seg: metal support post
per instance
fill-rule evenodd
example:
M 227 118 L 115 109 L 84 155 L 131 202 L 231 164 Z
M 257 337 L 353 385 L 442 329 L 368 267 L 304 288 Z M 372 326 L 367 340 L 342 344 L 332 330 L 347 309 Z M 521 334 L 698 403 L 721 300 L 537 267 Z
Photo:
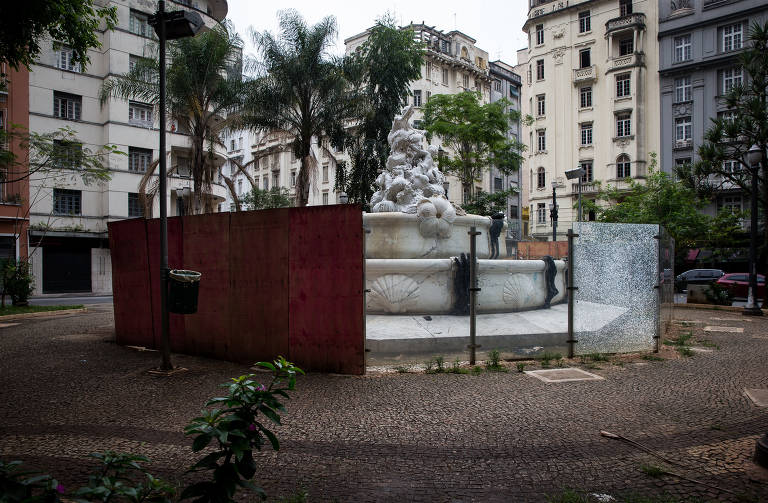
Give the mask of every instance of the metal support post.
M 742 313 L 743 315 L 758 316 L 763 316 L 762 311 L 757 302 L 758 291 L 757 274 L 757 252 L 758 230 L 758 197 L 757 193 L 759 184 L 759 174 L 761 163 L 751 167 L 752 181 L 751 203 L 750 212 L 750 227 L 749 280 L 747 304 Z
M 482 233 L 477 231 L 475 226 L 471 226 L 468 233 L 470 236 L 470 286 L 469 290 L 470 306 L 470 342 L 469 346 L 470 352 L 470 365 L 474 366 L 476 363 L 476 349 L 481 346 L 476 345 L 476 316 L 477 292 L 481 289 L 477 287 L 477 268 L 476 245 L 476 237 Z
M 579 189 L 578 196 L 578 210 L 577 221 L 580 222 L 582 221 L 582 183 L 580 178 L 578 184 Z
M 568 335 L 568 358 L 574 358 L 574 346 L 578 341 L 574 339 L 574 310 L 575 298 L 574 300 L 575 291 L 579 289 L 574 286 L 574 239 L 579 234 L 574 234 L 572 229 L 569 228 L 567 232 L 568 252 L 568 266 L 567 279 L 568 301 L 568 317 L 567 321 Z

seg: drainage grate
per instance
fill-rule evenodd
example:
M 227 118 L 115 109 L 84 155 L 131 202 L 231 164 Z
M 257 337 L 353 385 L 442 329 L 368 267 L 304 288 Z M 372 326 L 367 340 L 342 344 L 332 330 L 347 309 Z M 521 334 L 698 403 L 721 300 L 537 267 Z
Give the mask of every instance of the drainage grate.
M 545 382 L 552 383 L 576 381 L 595 380 L 604 380 L 604 378 L 598 375 L 594 374 L 575 368 L 563 368 L 561 369 L 555 369 L 528 371 L 525 371 L 526 374 L 537 378 Z

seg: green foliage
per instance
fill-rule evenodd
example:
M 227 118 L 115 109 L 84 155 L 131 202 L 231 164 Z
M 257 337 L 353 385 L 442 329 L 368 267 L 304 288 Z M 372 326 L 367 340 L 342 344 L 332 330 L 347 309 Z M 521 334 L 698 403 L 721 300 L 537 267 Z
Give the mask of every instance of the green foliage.
M 457 176 L 471 198 L 474 194 L 475 182 L 481 179 L 483 172 L 494 165 L 502 174 L 510 174 L 518 169 L 521 158 L 518 152 L 524 147 L 517 142 L 506 137 L 510 121 L 517 119 L 519 114 L 508 112 L 509 102 L 502 100 L 484 105 L 480 104 L 480 94 L 468 91 L 453 95 L 440 94 L 431 97 L 424 108 L 424 120 L 423 125 L 429 139 L 436 134 L 453 152 L 453 156 L 441 159 L 440 168 L 443 172 Z
M 559 353 L 552 353 L 545 350 L 539 357 L 542 367 L 549 367 L 551 360 L 558 360 L 562 358 L 562 355 Z
M 87 54 L 88 48 L 100 48 L 99 29 L 102 24 L 109 31 L 117 25 L 117 7 L 94 7 L 94 0 L 33 0 L 7 5 L 0 19 L 0 62 L 6 63 L 12 68 L 17 69 L 21 66 L 29 67 L 37 58 L 42 50 L 40 43 L 45 40 L 54 40 L 73 49 L 73 61 L 81 64 L 85 67 L 90 61 Z
M 643 361 L 644 360 L 651 361 L 664 361 L 665 359 L 661 357 L 659 357 L 655 355 L 649 354 L 647 354 L 642 356 Z
M 223 385 L 228 391 L 227 396 L 210 399 L 205 405 L 210 408 L 203 411 L 201 416 L 194 418 L 185 429 L 186 434 L 194 437 L 192 448 L 193 452 L 199 452 L 215 441 L 212 451 L 201 459 L 189 469 L 194 472 L 205 471 L 210 472 L 210 480 L 201 481 L 185 488 L 181 495 L 182 499 L 195 498 L 196 503 L 220 503 L 233 501 L 238 488 L 250 489 L 265 498 L 264 491 L 250 480 L 257 474 L 252 450 L 260 450 L 268 441 L 274 450 L 280 449 L 277 436 L 258 419 L 260 415 L 279 426 L 281 419 L 279 413 L 285 411 L 281 398 L 289 399 L 288 391 L 294 390 L 297 373 L 304 373 L 282 357 L 271 362 L 260 362 L 256 365 L 272 372 L 272 382 L 267 386 L 257 383 L 253 374 L 233 378 L 232 383 Z M 211 406 L 224 406 L 221 410 Z
M 461 207 L 468 213 L 478 215 L 491 216 L 499 212 L 506 213 L 507 201 L 508 197 L 516 192 L 511 189 L 490 193 L 480 190 L 471 196 L 468 202 L 461 204 Z
M 356 124 L 355 133 L 347 137 L 345 144 L 351 161 L 349 167 L 343 164 L 337 165 L 336 190 L 346 192 L 350 202 L 367 205 L 374 191 L 373 184 L 380 171 L 384 169 L 390 150 L 387 139 L 394 117 L 407 101 L 410 83 L 420 78 L 424 49 L 423 44 L 415 40 L 413 30 L 398 28 L 393 17 L 385 16 L 377 21 L 364 44 L 354 52 L 345 64 L 346 73 L 357 93 L 356 108 L 353 114 Z
M 519 373 L 523 373 L 527 364 L 528 363 L 522 362 L 517 362 L 516 364 L 516 368 Z
M 502 372 L 506 372 L 509 370 L 501 364 L 501 355 L 499 351 L 494 349 L 488 352 L 488 358 L 486 361 L 486 369 L 489 371 Z
M 190 133 L 190 166 L 193 183 L 194 211 L 213 212 L 212 184 L 218 169 L 214 161 L 214 146 L 221 144 L 220 133 L 235 126 L 245 89 L 242 77 L 242 63 L 241 58 L 242 42 L 230 23 L 222 23 L 193 37 L 183 38 L 168 42 L 166 85 L 167 95 L 167 113 L 179 126 L 179 131 Z M 151 57 L 140 58 L 128 73 L 107 79 L 100 90 L 100 100 L 102 104 L 110 97 L 135 100 L 159 106 L 159 58 L 157 46 L 153 45 L 150 49 Z M 153 174 L 154 168 L 145 172 L 145 179 Z
M 255 210 L 290 207 L 291 201 L 288 190 L 283 187 L 273 187 L 267 190 L 262 190 L 257 187 L 253 187 L 251 191 L 241 198 L 241 202 L 244 207 L 251 210 Z
M 654 465 L 650 465 L 643 464 L 640 468 L 641 471 L 650 477 L 657 478 L 667 473 L 664 469 L 658 466 Z
M 288 9 L 279 12 L 280 35 L 276 36 L 268 32 L 253 34 L 253 40 L 260 54 L 260 59 L 250 65 L 259 74 L 249 83 L 240 125 L 249 128 L 284 132 L 293 139 L 292 150 L 301 163 L 296 184 L 297 206 L 303 207 L 308 204 L 311 172 L 318 168 L 311 153 L 313 138 L 329 137 L 333 145 L 340 146 L 345 135 L 344 120 L 352 116 L 357 104 L 345 74 L 342 61 L 329 55 L 329 51 L 337 34 L 336 20 L 331 16 L 324 18 L 314 26 L 308 26 L 296 10 Z
M 95 502 L 124 501 L 132 503 L 150 502 L 155 503 L 173 503 L 176 491 L 174 487 L 168 483 L 151 475 L 139 463 L 149 461 L 146 457 L 108 451 L 103 453 L 92 453 L 91 456 L 100 462 L 100 469 L 89 477 L 88 485 L 77 490 L 74 494 L 77 502 Z
M 2 274 L 2 304 L 4 307 L 5 295 L 10 295 L 14 306 L 25 305 L 33 291 L 33 278 L 30 272 L 30 263 L 25 260 L 5 259 L 0 262 L 0 274 Z
M 5 503 L 57 503 L 61 501 L 61 496 L 64 492 L 64 488 L 54 479 L 48 475 L 42 475 L 36 472 L 20 470 L 21 462 L 17 461 L 5 462 L 0 459 L 0 502 Z
M 704 295 L 708 302 L 717 305 L 732 305 L 733 300 L 733 296 L 728 289 L 715 282 L 716 283 L 710 283 L 704 291 Z

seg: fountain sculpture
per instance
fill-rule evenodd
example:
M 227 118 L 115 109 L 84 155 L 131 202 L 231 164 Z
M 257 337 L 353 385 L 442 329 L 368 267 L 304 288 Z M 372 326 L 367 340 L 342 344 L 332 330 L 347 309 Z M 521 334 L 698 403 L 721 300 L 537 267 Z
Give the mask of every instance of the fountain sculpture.
M 535 260 L 488 260 L 507 255 L 503 238 L 499 247 L 498 236 L 503 236 L 506 225 L 498 215 L 494 218 L 468 214 L 452 205 L 447 199 L 443 185 L 445 178 L 433 161 L 438 148 L 431 146 L 424 150 L 424 131 L 414 129 L 408 121 L 414 110 L 410 107 L 395 119 L 388 139 L 391 150 L 385 169 L 376 180 L 377 189 L 370 201 L 372 212 L 364 215 L 364 224 L 368 232 L 366 239 L 366 265 L 367 311 L 373 314 L 462 314 L 466 312 L 466 270 L 468 262 L 462 255 L 469 252 L 469 229 L 474 226 L 481 234 L 477 237 L 478 285 L 477 309 L 479 313 L 500 313 L 544 308 L 565 299 L 564 262 Z

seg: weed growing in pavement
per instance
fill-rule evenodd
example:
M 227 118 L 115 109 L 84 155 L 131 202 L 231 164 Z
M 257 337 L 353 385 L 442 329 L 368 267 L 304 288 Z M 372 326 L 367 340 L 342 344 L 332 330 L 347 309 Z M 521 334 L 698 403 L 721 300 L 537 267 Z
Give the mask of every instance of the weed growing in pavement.
M 544 352 L 539 357 L 542 367 L 549 367 L 551 360 L 557 360 L 562 359 L 562 355 L 560 353 L 556 353 Z
M 516 365 L 517 371 L 520 373 L 524 372 L 527 363 L 523 362 L 517 362 Z
M 677 352 L 682 356 L 686 357 L 690 357 L 694 354 L 691 348 L 687 346 L 682 346 L 677 348 L 676 347 Z
M 424 362 L 425 371 L 426 374 L 430 374 L 435 373 L 434 368 L 434 359 L 430 359 Z
M 439 373 L 444 373 L 445 371 L 445 364 L 444 357 L 442 356 L 437 356 L 435 359 L 436 368 L 436 372 Z
M 661 357 L 651 354 L 647 354 L 642 356 L 643 361 L 644 360 L 651 361 L 664 361 L 665 359 Z
M 591 361 L 596 362 L 608 362 L 609 360 L 609 356 L 598 352 L 595 353 L 593 353 L 586 355 Z
M 483 369 L 481 366 L 475 365 L 471 370 L 472 375 L 476 375 L 475 376 L 482 374 L 484 370 Z
M 410 368 L 401 365 L 399 366 L 394 367 L 394 368 L 397 373 L 409 373 L 410 369 Z
M 488 354 L 488 359 L 486 362 L 486 368 L 488 371 L 501 372 L 506 372 L 509 370 L 501 364 L 501 356 L 499 350 L 491 350 Z
M 666 473 L 666 471 L 660 467 L 655 465 L 648 465 L 644 464 L 640 466 L 640 470 L 647 475 L 653 478 L 657 478 L 660 477 Z
M 471 370 L 461 367 L 461 363 L 458 357 L 452 362 L 451 367 L 445 371 L 448 373 L 457 374 L 469 374 Z

